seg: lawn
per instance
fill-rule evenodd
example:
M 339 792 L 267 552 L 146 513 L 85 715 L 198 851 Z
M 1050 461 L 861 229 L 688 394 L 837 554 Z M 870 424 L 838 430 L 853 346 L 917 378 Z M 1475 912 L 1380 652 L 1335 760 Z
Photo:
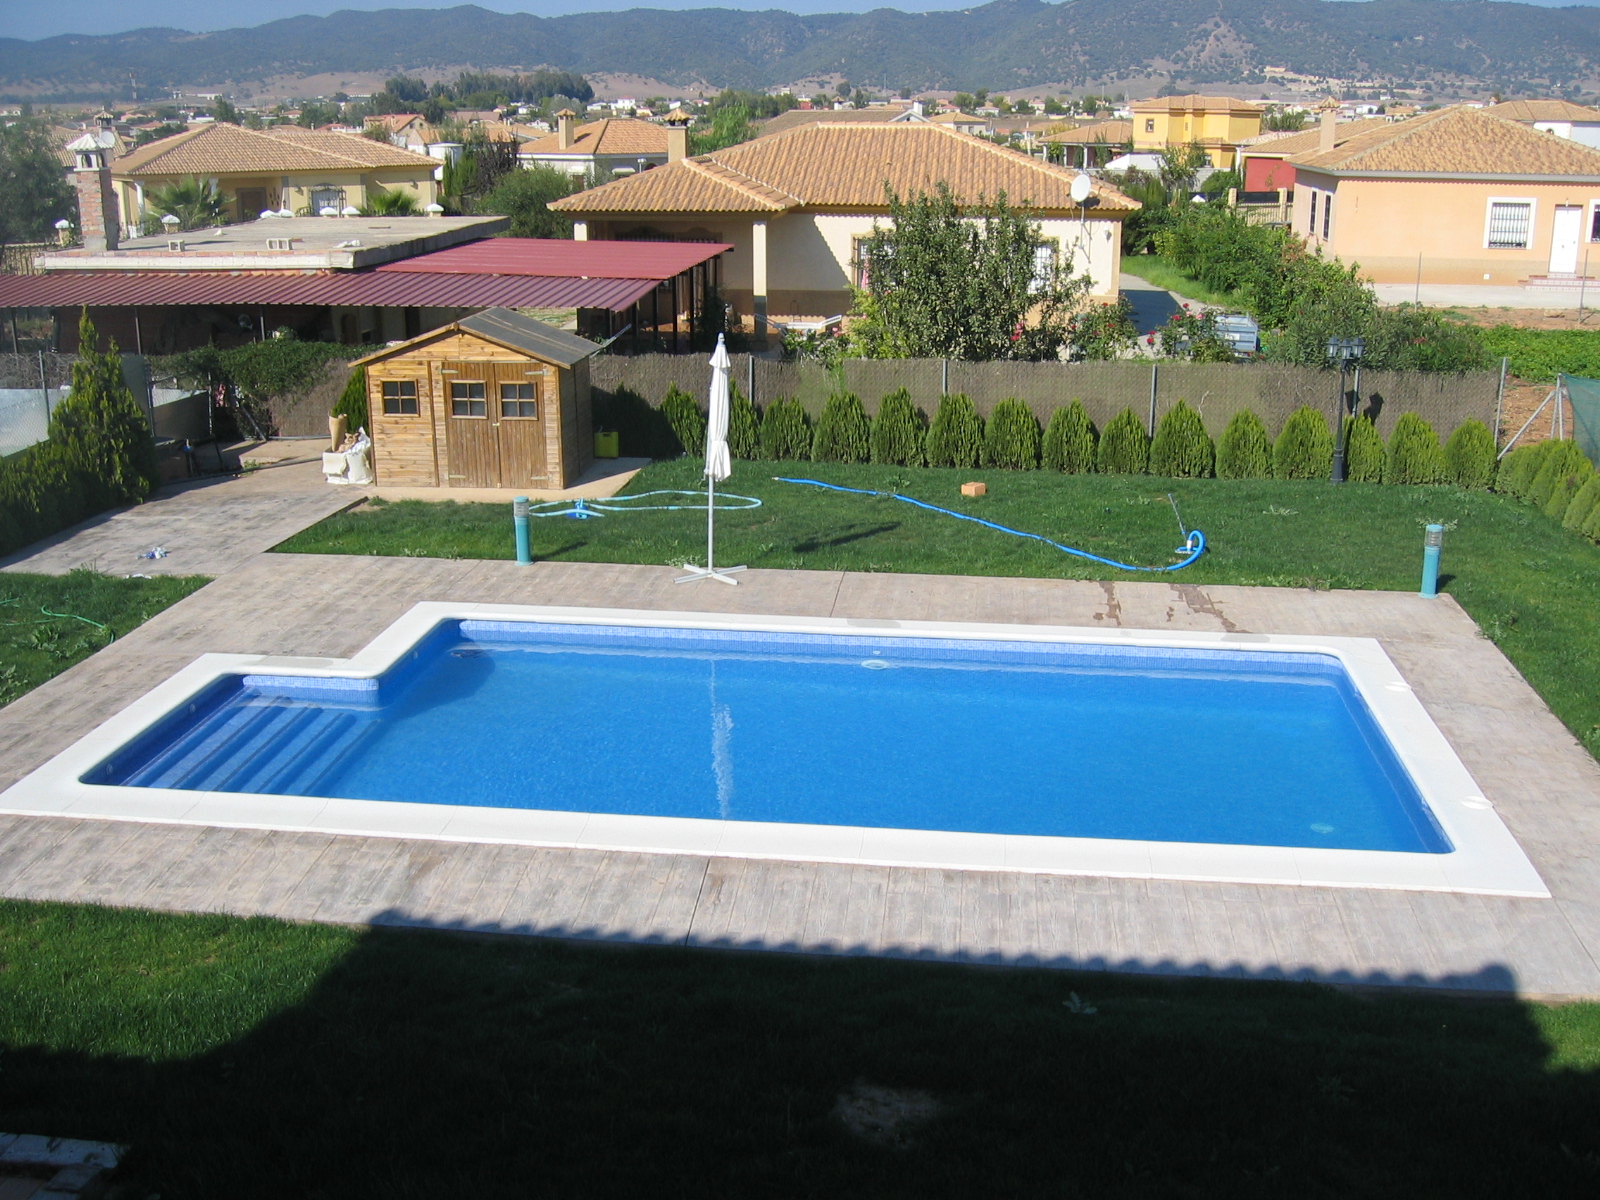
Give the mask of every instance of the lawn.
M 121 578 L 82 569 L 63 576 L 6 573 L 0 576 L 0 706 L 7 703 L 70 667 L 208 582 L 204 577 Z
M 1268 481 L 1168 480 L 1146 476 L 1065 476 L 1047 472 L 971 471 L 739 461 L 725 489 L 763 500 L 762 508 L 719 513 L 719 560 L 756 567 L 1215 583 L 1298 587 L 1415 590 L 1419 585 L 1423 525 L 1433 520 L 1447 525 L 1442 583 L 1592 751 L 1600 749 L 1600 549 L 1529 507 L 1503 497 L 1448 488 Z M 282 551 L 473 558 L 514 558 L 509 506 L 408 501 L 363 507 L 328 519 L 277 547 Z M 638 513 L 581 521 L 558 518 L 533 522 L 533 554 L 553 560 L 662 564 L 704 560 L 703 514 L 681 511 Z M 1120 571 L 888 499 L 838 494 L 773 481 L 775 475 L 809 477 L 856 487 L 895 490 L 1121 561 L 1147 565 L 1169 564 L 1180 539 L 1169 491 L 1186 525 L 1204 530 L 1210 547 L 1200 562 L 1171 576 Z M 635 478 L 627 493 L 700 485 L 698 460 L 656 462 Z M 967 478 L 987 481 L 989 496 L 963 500 L 958 485 Z
M 1237 307 L 1240 303 L 1240 297 L 1234 293 L 1214 291 L 1199 281 L 1185 274 L 1158 255 L 1122 255 L 1121 270 L 1124 274 L 1136 276 L 1157 287 L 1177 294 L 1187 300 L 1223 307 Z
M 1600 1181 L 1600 1006 L 1547 1007 L 1389 994 L 1347 995 L 1322 986 L 1148 978 L 641 947 L 627 948 L 0 902 L 0 1127 L 132 1143 L 114 1200 L 466 1196 L 1145 1197 L 1590 1197 Z M 934 1114 L 886 1146 L 846 1131 L 839 1104 L 863 1087 L 894 1089 L 903 1104 Z

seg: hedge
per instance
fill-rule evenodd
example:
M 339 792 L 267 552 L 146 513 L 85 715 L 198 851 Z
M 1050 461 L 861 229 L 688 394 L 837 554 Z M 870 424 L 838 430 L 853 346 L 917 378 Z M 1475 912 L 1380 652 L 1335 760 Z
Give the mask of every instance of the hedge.
M 1407 485 L 1436 484 L 1444 481 L 1446 473 L 1445 455 L 1433 426 L 1417 414 L 1408 412 L 1400 414 L 1388 443 L 1384 482 Z
M 1446 478 L 1458 487 L 1470 490 L 1488 490 L 1495 479 L 1497 449 L 1493 434 L 1484 423 L 1475 419 L 1469 419 L 1461 424 L 1450 436 L 1444 447 Z
M 1590 517 L 1600 503 L 1600 472 L 1590 475 L 1584 484 L 1577 491 L 1568 505 L 1562 519 L 1565 528 L 1581 532 Z
M 1346 419 L 1346 480 L 1354 482 L 1383 483 L 1386 464 L 1386 449 L 1370 418 L 1357 416 Z
M 730 384 L 730 405 L 728 439 L 729 452 L 734 459 L 754 459 L 760 457 L 760 443 L 758 419 L 752 401 L 744 395 L 737 384 Z
M 869 422 L 858 396 L 849 392 L 836 392 L 827 399 L 815 431 L 811 458 L 819 462 L 857 463 L 867 461 L 871 451 Z
M 1040 433 L 1037 421 L 1026 404 L 1017 398 L 1006 398 L 997 403 L 986 424 L 984 446 L 984 465 L 1008 469 L 1033 470 L 1038 466 Z
M 1096 452 L 1098 435 L 1081 401 L 1076 399 L 1068 407 L 1054 409 L 1042 439 L 1042 460 L 1044 469 L 1073 474 L 1092 473 L 1096 470 Z
M 1098 464 L 1101 473 L 1138 474 L 1146 472 L 1149 459 L 1149 441 L 1142 420 L 1128 407 L 1109 422 L 1100 440 L 1098 451 Z
M 661 412 L 681 448 L 681 453 L 696 456 L 704 454 L 707 418 L 693 397 L 674 385 L 670 386 L 661 406 Z
M 1594 469 L 1575 442 L 1567 439 L 1549 441 L 1551 448 L 1546 454 L 1525 495 L 1527 502 L 1549 513 L 1553 499 L 1563 492 L 1566 481 L 1578 477 L 1580 482 Z M 1572 492 L 1566 492 L 1561 501 L 1561 512 L 1572 497 Z
M 1276 479 L 1288 480 L 1327 479 L 1331 473 L 1333 438 L 1326 419 L 1321 412 L 1308 406 L 1302 406 L 1291 414 L 1273 447 L 1273 474 Z
M 1150 470 L 1153 474 L 1177 478 L 1208 478 L 1213 472 L 1215 449 L 1198 413 L 1182 399 L 1160 421 L 1150 448 Z
M 1519 499 L 1526 499 L 1530 487 L 1548 455 L 1556 446 L 1555 441 L 1545 441 L 1531 447 L 1520 447 L 1513 450 L 1502 461 L 1497 480 L 1497 490 Z
M 927 463 L 931 466 L 976 467 L 983 453 L 983 424 L 968 396 L 958 393 L 943 395 L 927 434 L 925 445 Z
M 779 398 L 768 404 L 763 413 L 760 431 L 760 449 L 762 458 L 773 460 L 799 460 L 810 458 L 813 439 L 808 417 L 798 400 Z
M 924 424 L 921 414 L 914 405 L 907 389 L 902 388 L 883 396 L 871 429 L 871 461 L 877 464 L 919 466 L 924 462 Z
M 1217 446 L 1216 471 L 1218 477 L 1226 479 L 1265 479 L 1270 477 L 1272 464 L 1272 447 L 1264 425 L 1258 415 L 1248 409 L 1241 409 L 1231 418 Z

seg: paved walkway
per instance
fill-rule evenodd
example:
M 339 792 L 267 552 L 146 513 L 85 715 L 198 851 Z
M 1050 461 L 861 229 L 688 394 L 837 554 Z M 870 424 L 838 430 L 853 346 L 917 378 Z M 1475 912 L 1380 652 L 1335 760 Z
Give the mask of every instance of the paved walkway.
M 1540 871 L 1555 898 L 1528 900 L 1445 893 L 1214 884 L 630 854 L 32 817 L 0 818 L 0 896 L 341 922 L 433 926 L 542 935 L 1153 972 L 1402 984 L 1555 997 L 1600 997 L 1600 769 L 1453 601 L 1393 593 L 753 570 L 740 588 L 674 588 L 671 568 L 269 554 L 233 571 L 0 712 L 0 787 L 7 786 L 204 651 L 348 657 L 418 600 L 443 600 L 1214 630 L 1379 637 Z
M 205 477 L 165 487 L 143 504 L 97 516 L 0 561 L 0 570 L 61 575 L 83 565 L 114 575 L 219 575 L 234 569 L 305 528 L 366 498 L 362 489 L 329 485 L 321 475 L 319 442 L 301 444 L 297 457 L 275 461 L 238 475 Z M 154 560 L 139 557 L 155 547 L 165 548 L 168 556 Z
M 1395 304 L 1419 302 L 1424 305 L 1442 307 L 1478 307 L 1524 309 L 1578 309 L 1581 300 L 1584 308 L 1600 307 L 1600 288 L 1556 287 L 1538 287 L 1479 285 L 1423 284 L 1419 287 L 1413 284 L 1376 284 L 1374 290 L 1381 304 Z

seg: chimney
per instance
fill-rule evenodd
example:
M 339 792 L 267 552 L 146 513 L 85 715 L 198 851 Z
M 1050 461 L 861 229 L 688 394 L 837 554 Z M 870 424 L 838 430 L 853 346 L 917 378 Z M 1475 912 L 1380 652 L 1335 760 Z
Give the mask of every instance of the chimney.
M 558 149 L 562 151 L 569 151 L 572 147 L 573 123 L 576 115 L 571 109 L 562 109 L 556 114 L 557 124 Z
M 69 147 L 75 157 L 74 175 L 80 214 L 79 226 L 84 248 L 92 252 L 116 251 L 119 243 L 119 218 L 117 201 L 113 189 L 107 149 L 92 132 L 71 143 Z
M 925 115 L 925 106 L 923 101 L 919 99 L 912 102 L 911 107 L 911 112 L 916 116 L 921 117 Z
M 688 126 L 693 119 L 680 108 L 674 108 L 663 120 L 666 127 L 667 143 L 667 160 L 669 164 L 688 157 Z
M 1339 113 L 1336 108 L 1328 107 L 1322 111 L 1320 122 L 1318 153 L 1330 153 L 1336 148 L 1336 129 Z

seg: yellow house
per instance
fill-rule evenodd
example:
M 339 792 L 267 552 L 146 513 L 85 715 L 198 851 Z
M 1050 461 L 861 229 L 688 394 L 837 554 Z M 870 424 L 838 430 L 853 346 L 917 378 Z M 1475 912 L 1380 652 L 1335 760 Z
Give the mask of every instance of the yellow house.
M 112 162 L 112 173 L 125 236 L 137 236 L 145 219 L 154 215 L 147 200 L 149 191 L 190 177 L 213 181 L 228 203 L 228 217 L 234 221 L 254 220 L 262 211 L 288 209 L 295 215 L 317 215 L 326 208 L 364 207 L 372 190 L 400 190 L 413 196 L 420 209 L 437 201 L 436 160 L 388 143 L 355 135 L 290 126 L 251 130 L 219 121 L 149 143 Z
M 1166 147 L 1198 143 L 1204 148 L 1212 165 L 1223 170 L 1235 167 L 1239 143 L 1260 134 L 1263 109 L 1258 104 L 1230 97 L 1195 95 L 1152 98 L 1131 104 L 1133 152 L 1157 152 Z
M 1528 280 L 1574 278 L 1587 267 L 1600 266 L 1600 150 L 1478 109 L 1455 107 L 1427 113 L 1355 136 L 1333 148 L 1292 157 L 1295 173 L 1294 226 L 1315 250 L 1360 266 L 1362 273 L 1378 283 L 1426 283 L 1513 286 Z

